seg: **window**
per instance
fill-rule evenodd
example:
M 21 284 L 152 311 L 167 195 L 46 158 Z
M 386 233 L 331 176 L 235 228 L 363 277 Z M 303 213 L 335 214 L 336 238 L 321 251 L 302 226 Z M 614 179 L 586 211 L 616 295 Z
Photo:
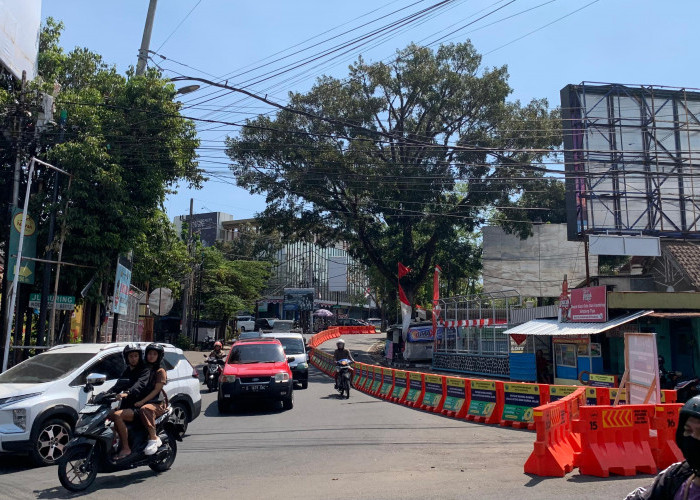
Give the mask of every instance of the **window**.
M 556 344 L 555 349 L 557 365 L 559 366 L 575 368 L 577 367 L 577 344 Z
M 88 374 L 95 373 L 106 375 L 108 380 L 117 380 L 124 371 L 126 367 L 122 353 L 118 352 L 109 355 L 96 361 L 96 362 L 90 365 L 87 369 L 83 370 L 79 376 L 71 382 L 70 386 L 84 385 Z
M 0 383 L 41 383 L 57 380 L 67 375 L 94 356 L 94 354 L 88 353 L 71 353 L 58 351 L 42 353 L 12 367 L 0 375 Z
M 167 371 L 173 370 L 179 363 L 183 358 L 184 360 L 184 355 L 179 354 L 175 352 L 166 351 L 163 358 L 162 367 Z
M 229 364 L 264 363 L 282 362 L 286 359 L 284 352 L 280 344 L 249 344 L 247 345 L 234 346 L 229 357 Z

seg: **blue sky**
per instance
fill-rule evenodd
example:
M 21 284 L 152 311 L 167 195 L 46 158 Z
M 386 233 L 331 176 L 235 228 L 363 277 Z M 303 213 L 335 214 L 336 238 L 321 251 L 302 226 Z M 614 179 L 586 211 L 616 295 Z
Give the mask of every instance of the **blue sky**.
M 324 74 L 341 77 L 347 74 L 347 66 L 361 54 L 368 61 L 384 60 L 411 42 L 427 44 L 454 31 L 443 41 L 456 42 L 471 39 L 487 67 L 508 65 L 513 99 L 548 98 L 551 107 L 559 105 L 559 90 L 567 84 L 584 81 L 658 85 L 692 88 L 700 87 L 697 21 L 700 17 L 700 0 L 486 0 L 455 0 L 434 15 L 332 60 L 326 58 L 258 84 L 245 80 L 350 39 L 341 33 L 357 27 L 353 34 L 367 33 L 383 24 L 435 4 L 439 0 L 355 0 L 351 2 L 313 0 L 238 2 L 231 0 L 159 0 L 150 48 L 168 59 L 154 58 L 169 76 L 186 75 L 215 79 L 228 77 L 230 85 L 250 85 L 250 89 L 283 103 L 289 91 L 307 91 L 317 76 Z M 149 0 L 43 0 L 42 19 L 51 16 L 66 23 L 62 42 L 64 48 L 85 47 L 102 55 L 105 61 L 123 71 L 136 62 Z M 236 134 L 236 127 L 199 124 L 203 144 L 201 165 L 212 177 L 200 191 L 189 191 L 182 186 L 165 202 L 169 218 L 188 212 L 190 198 L 194 199 L 194 213 L 217 211 L 233 214 L 235 218 L 248 218 L 264 208 L 264 199 L 237 188 L 222 153 L 224 137 Z M 272 111 L 259 103 L 227 95 L 213 94 L 205 88 L 179 98 L 187 106 L 183 114 L 239 123 L 247 116 Z M 318 42 L 315 48 L 260 69 L 256 66 Z

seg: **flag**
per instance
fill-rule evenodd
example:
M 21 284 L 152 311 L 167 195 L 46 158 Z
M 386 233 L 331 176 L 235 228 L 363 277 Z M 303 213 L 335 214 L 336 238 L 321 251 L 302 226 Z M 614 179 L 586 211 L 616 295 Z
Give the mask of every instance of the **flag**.
M 402 331 L 405 338 L 410 322 L 412 310 L 410 304 L 400 283 L 401 278 L 410 272 L 410 268 L 405 267 L 402 263 L 398 262 L 398 275 L 399 281 L 398 286 L 400 303 L 402 315 Z
M 439 298 L 439 275 L 442 270 L 440 266 L 436 264 L 435 266 L 434 277 L 433 305 L 432 318 L 432 328 L 433 338 L 437 340 L 437 323 L 440 315 Z

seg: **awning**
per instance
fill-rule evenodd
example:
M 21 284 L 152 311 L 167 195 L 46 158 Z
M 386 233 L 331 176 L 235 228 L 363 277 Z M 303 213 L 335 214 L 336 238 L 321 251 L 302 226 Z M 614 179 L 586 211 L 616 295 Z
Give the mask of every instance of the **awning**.
M 700 317 L 700 312 L 655 312 L 650 315 L 652 317 L 671 319 L 678 319 L 693 318 Z
M 652 314 L 654 310 L 646 310 L 634 313 L 630 315 L 621 317 L 602 323 L 560 323 L 555 319 L 540 319 L 532 320 L 507 330 L 503 333 L 507 334 L 528 335 L 546 335 L 551 336 L 560 335 L 564 336 L 569 335 L 590 335 L 599 333 L 616 327 L 644 316 Z

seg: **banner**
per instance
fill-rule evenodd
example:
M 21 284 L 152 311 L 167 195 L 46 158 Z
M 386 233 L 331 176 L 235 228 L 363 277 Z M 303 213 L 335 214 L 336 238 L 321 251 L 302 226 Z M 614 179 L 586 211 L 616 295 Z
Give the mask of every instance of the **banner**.
M 504 383 L 504 399 L 503 420 L 522 422 L 533 422 L 533 408 L 540 406 L 540 388 L 538 384 Z
M 21 209 L 14 207 L 12 214 L 12 222 L 10 230 L 9 254 L 10 256 L 5 274 L 8 281 L 13 281 L 16 263 L 20 237 L 23 212 Z M 37 231 L 36 224 L 33 218 L 28 214 L 26 218 L 22 253 L 22 257 L 36 258 Z M 24 284 L 34 284 L 35 274 L 35 261 L 23 259 L 20 265 L 18 282 Z
M 400 304 L 402 316 L 402 332 L 407 332 L 408 328 L 410 324 L 412 308 L 400 283 L 401 278 L 410 272 L 410 268 L 408 268 L 399 262 L 398 265 L 398 278 L 399 284 L 398 284 Z
M 113 304 L 113 313 L 122 315 L 127 314 L 128 304 L 128 298 L 130 286 L 131 270 L 126 267 L 120 262 L 117 266 L 115 281 Z

